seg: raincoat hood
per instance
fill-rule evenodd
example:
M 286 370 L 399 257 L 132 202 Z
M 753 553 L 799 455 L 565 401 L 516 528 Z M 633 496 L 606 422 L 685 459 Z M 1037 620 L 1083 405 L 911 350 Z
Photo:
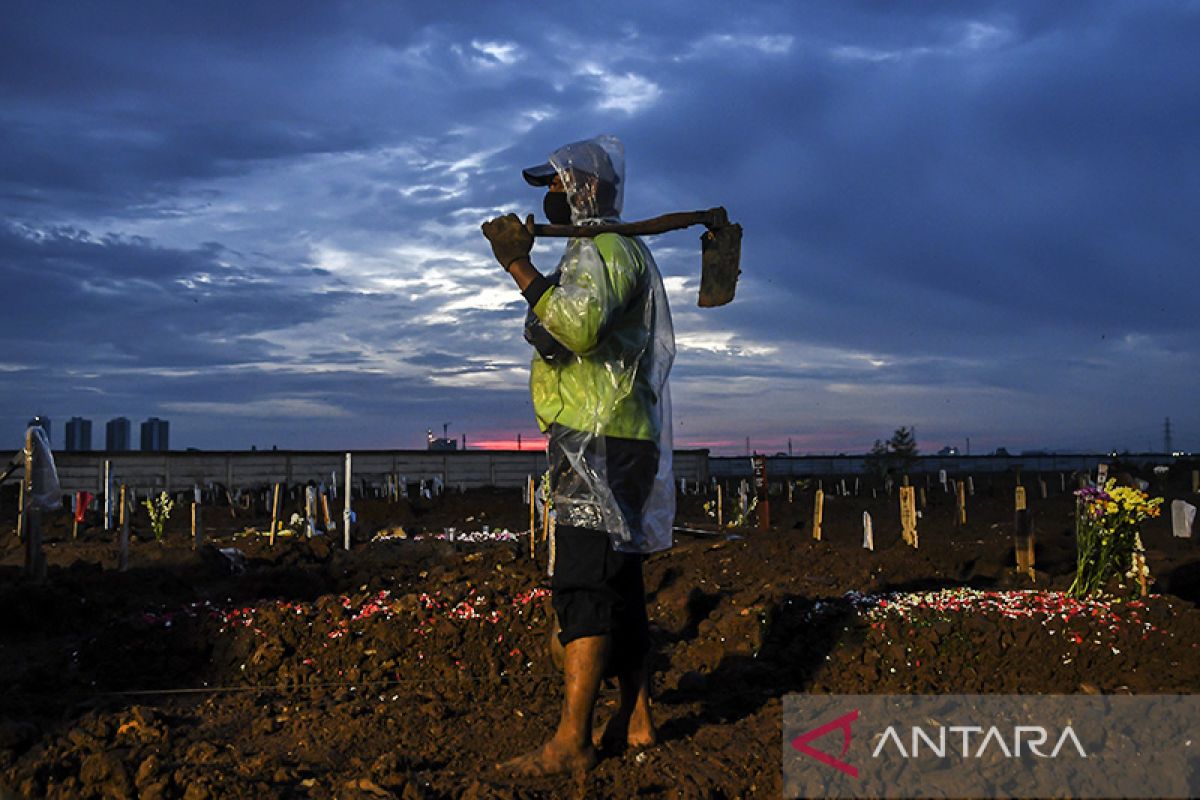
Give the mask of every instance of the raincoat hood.
M 572 224 L 585 224 L 590 221 L 619 220 L 623 205 L 624 173 L 624 150 L 619 140 L 609 135 L 601 135 L 590 139 L 572 143 L 559 148 L 551 154 L 547 163 L 526 169 L 523 173 L 527 182 L 536 186 L 547 186 L 555 173 L 559 176 L 564 186 L 572 213 Z

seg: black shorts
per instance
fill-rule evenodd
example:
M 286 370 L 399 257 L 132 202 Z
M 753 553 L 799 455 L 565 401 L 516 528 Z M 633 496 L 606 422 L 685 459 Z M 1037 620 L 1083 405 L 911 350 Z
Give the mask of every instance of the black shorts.
M 560 626 L 559 639 L 564 646 L 578 638 L 611 635 L 610 662 L 613 672 L 639 665 L 649 650 L 649 632 L 642 567 L 644 555 L 618 552 L 613 549 L 607 532 L 567 526 L 556 529 L 555 573 L 552 578 L 552 601 Z
M 612 672 L 639 665 L 649 650 L 650 641 L 643 575 L 643 554 L 616 552 L 606 531 L 563 525 L 556 528 L 552 603 L 558 618 L 562 645 L 583 637 L 608 635 L 612 637 L 610 664 Z M 653 442 L 606 437 L 604 441 L 606 471 L 609 484 L 630 528 L 641 529 L 640 511 L 652 487 L 658 464 L 658 449 Z M 562 453 L 556 452 L 552 435 L 550 457 L 552 477 L 561 467 Z

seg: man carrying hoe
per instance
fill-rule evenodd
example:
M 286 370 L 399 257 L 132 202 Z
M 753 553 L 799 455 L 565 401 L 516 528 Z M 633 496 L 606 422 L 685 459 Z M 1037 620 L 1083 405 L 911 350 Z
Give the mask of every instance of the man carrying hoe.
M 650 251 L 639 239 L 610 233 L 569 239 L 562 260 L 550 275 L 541 274 L 529 259 L 534 240 L 532 215 L 524 222 L 511 213 L 481 226 L 499 263 L 510 273 L 528 303 L 524 337 L 535 349 L 531 367 L 531 395 L 540 429 L 549 434 L 548 455 L 556 520 L 556 555 L 551 582 L 563 656 L 565 695 L 559 724 L 553 737 L 539 749 L 500 765 L 502 771 L 531 777 L 590 768 L 596 761 L 591 721 L 602 678 L 615 674 L 620 686 L 620 707 L 596 742 L 601 746 L 648 746 L 655 742 L 647 658 L 650 644 L 642 569 L 645 554 L 670 548 L 674 511 L 670 403 L 667 378 L 675 353 L 672 323 L 662 280 Z M 543 209 L 551 224 L 591 225 L 618 222 L 623 200 L 623 149 L 614 137 L 599 137 L 563 146 L 546 163 L 523 170 L 525 181 L 547 189 Z

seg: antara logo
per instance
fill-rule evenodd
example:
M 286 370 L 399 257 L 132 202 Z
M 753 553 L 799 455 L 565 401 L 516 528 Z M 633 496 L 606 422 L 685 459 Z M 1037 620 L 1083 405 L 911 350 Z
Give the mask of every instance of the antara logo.
M 906 750 L 904 743 L 895 726 L 889 726 L 880 737 L 871 758 L 879 758 L 889 743 L 899 756 L 906 759 L 917 758 L 921 753 L 922 745 L 931 755 L 941 758 L 957 755 L 963 758 L 981 758 L 991 745 L 1006 758 L 1021 758 L 1024 751 L 1041 758 L 1056 758 L 1066 745 L 1071 745 L 1082 759 L 1088 757 L 1072 727 L 1066 726 L 1056 740 L 1050 752 L 1046 753 L 1041 750 L 1051 739 L 1050 733 L 1042 726 L 1015 726 L 1007 737 L 997 726 L 984 727 L 975 725 L 935 726 L 932 734 L 918 725 L 911 728 L 910 748 Z
M 1088 756 L 1070 724 L 1055 738 L 1042 726 L 1015 726 L 1007 736 L 997 726 L 951 725 L 934 727 L 932 731 L 914 725 L 909 731 L 909 747 L 905 747 L 904 739 L 894 726 L 889 726 L 882 734 L 872 737 L 877 742 L 871 757 L 877 760 L 890 749 L 903 759 L 919 758 L 924 753 L 934 757 L 980 758 L 991 746 L 1008 758 L 1020 758 L 1026 753 L 1042 758 L 1057 758 L 1066 746 L 1072 749 L 1083 759 Z M 860 711 L 856 709 L 792 739 L 790 743 L 795 750 L 821 763 L 855 778 L 859 776 L 858 768 L 843 759 L 849 751 L 852 739 L 851 725 L 860 717 Z M 812 746 L 812 742 L 838 730 L 842 733 L 841 753 L 836 757 Z M 1053 745 L 1049 752 L 1042 751 L 1052 740 Z
M 842 760 L 849 750 L 851 742 L 851 724 L 859 718 L 859 710 L 856 709 L 848 713 L 801 735 L 792 740 L 790 744 L 797 751 L 857 779 L 859 773 L 857 768 Z M 810 742 L 838 729 L 843 733 L 843 740 L 840 759 L 809 746 Z

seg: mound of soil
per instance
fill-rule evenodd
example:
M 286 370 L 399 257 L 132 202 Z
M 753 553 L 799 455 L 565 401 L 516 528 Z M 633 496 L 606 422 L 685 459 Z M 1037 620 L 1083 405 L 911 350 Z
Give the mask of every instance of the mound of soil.
M 1174 539 L 1161 518 L 1144 531 L 1157 593 L 1143 600 L 1077 602 L 1063 595 L 1073 572 L 1072 498 L 1061 491 L 1030 501 L 1038 518 L 1035 578 L 1014 572 L 1011 486 L 998 477 L 971 497 L 968 525 L 956 526 L 953 499 L 931 486 L 920 522 L 920 550 L 901 543 L 896 502 L 884 493 L 826 497 L 822 541 L 811 538 L 812 488 L 772 497 L 773 530 L 715 531 L 698 495 L 680 497 L 680 525 L 712 533 L 681 536 L 677 547 L 646 560 L 660 744 L 644 752 L 610 754 L 588 775 L 525 782 L 499 778 L 490 767 L 539 744 L 554 729 L 561 690 L 546 647 L 551 624 L 543 544 L 531 562 L 527 540 L 454 542 L 416 535 L 521 528 L 529 517 L 516 492 L 471 492 L 412 502 L 362 501 L 349 552 L 337 536 L 278 539 L 233 534 L 270 522 L 243 510 L 207 509 L 207 544 L 196 552 L 179 520 L 160 544 L 137 525 L 129 572 L 116 572 L 114 537 L 90 526 L 74 541 L 66 519 L 47 519 L 49 579 L 39 586 L 22 577 L 20 543 L 8 537 L 0 561 L 0 658 L 0 785 L 27 797 L 342 798 L 777 797 L 780 786 L 781 697 L 790 692 L 875 693 L 1191 693 L 1200 689 L 1200 615 L 1195 608 L 1200 559 L 1191 540 Z M 601 724 L 617 705 L 615 686 L 605 685 L 598 714 Z M 862 548 L 862 512 L 873 516 L 876 550 Z M 377 532 L 398 528 L 406 537 L 371 542 Z

